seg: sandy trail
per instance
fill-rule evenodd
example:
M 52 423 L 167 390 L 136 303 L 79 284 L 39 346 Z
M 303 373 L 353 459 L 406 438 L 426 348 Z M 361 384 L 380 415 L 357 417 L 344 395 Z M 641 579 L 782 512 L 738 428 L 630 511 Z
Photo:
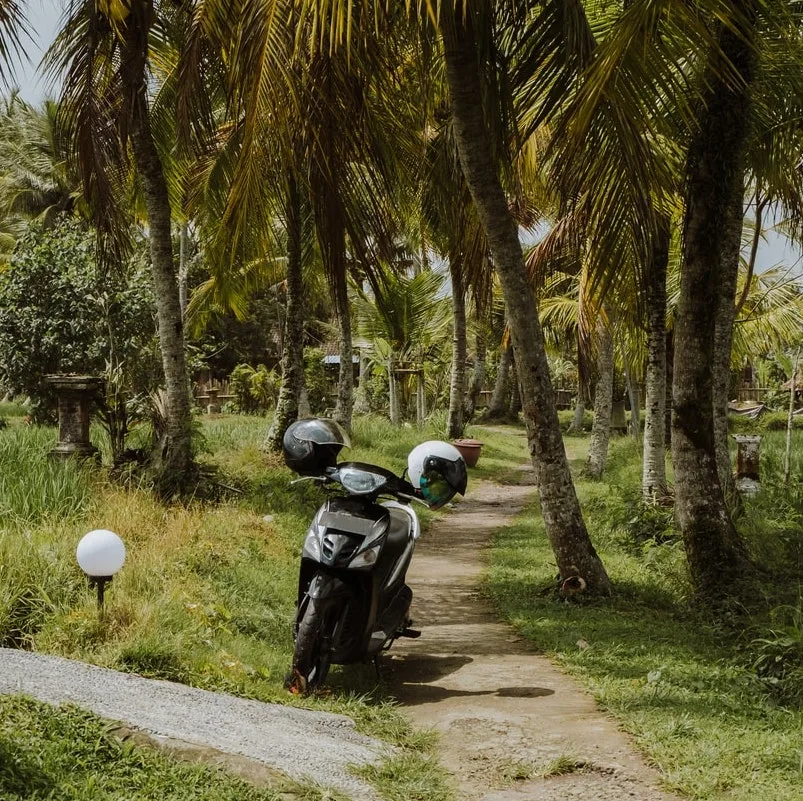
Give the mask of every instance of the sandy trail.
M 675 799 L 658 788 L 660 776 L 637 755 L 628 737 L 597 708 L 592 698 L 499 620 L 477 590 L 485 565 L 487 541 L 492 532 L 508 524 L 534 494 L 533 486 L 501 486 L 485 483 L 472 485 L 467 499 L 451 514 L 432 525 L 418 547 L 407 579 L 414 592 L 412 614 L 422 638 L 400 641 L 387 665 L 396 694 L 413 723 L 440 732 L 442 761 L 455 778 L 461 799 L 492 801 L 564 801 L 568 799 L 664 801 Z M 557 761 L 580 766 L 566 775 L 537 778 L 536 771 Z M 524 778 L 533 767 L 532 778 Z

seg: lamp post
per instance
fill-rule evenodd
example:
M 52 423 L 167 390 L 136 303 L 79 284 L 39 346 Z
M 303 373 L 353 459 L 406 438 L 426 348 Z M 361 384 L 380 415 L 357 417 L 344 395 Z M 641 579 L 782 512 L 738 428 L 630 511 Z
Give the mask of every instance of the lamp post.
M 125 560 L 126 552 L 125 546 L 119 536 L 113 532 L 103 529 L 90 531 L 79 542 L 76 551 L 76 557 L 79 565 L 88 578 L 90 587 L 97 587 L 97 598 L 99 611 L 103 612 L 105 585 L 110 582 L 123 565 Z

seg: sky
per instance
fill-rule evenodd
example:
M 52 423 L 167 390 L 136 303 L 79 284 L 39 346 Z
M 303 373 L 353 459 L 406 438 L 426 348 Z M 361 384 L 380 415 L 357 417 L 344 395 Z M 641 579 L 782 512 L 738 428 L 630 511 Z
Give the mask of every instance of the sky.
M 17 67 L 15 78 L 21 94 L 27 101 L 35 103 L 41 101 L 47 94 L 44 80 L 37 73 L 37 66 L 47 48 L 54 39 L 62 11 L 66 4 L 63 0 L 28 0 L 22 5 L 29 24 L 29 34 L 32 40 L 24 41 L 25 48 L 29 59 L 22 60 Z
M 32 41 L 26 45 L 28 60 L 20 63 L 15 77 L 23 98 L 33 103 L 39 102 L 48 94 L 45 80 L 37 72 L 36 67 L 47 48 L 53 40 L 63 10 L 70 0 L 29 0 L 24 5 L 29 24 Z M 757 267 L 760 271 L 781 264 L 789 268 L 791 273 L 798 275 L 803 271 L 803 256 L 800 249 L 783 236 L 770 230 L 760 245 L 757 260 Z

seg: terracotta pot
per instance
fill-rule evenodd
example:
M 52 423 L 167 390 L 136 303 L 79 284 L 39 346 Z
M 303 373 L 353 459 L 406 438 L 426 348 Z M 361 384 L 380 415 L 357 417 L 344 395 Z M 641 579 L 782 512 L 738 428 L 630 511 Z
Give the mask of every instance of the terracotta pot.
M 454 440 L 452 444 L 456 447 L 463 457 L 466 463 L 467 467 L 475 467 L 479 459 L 483 443 L 480 441 L 472 439 L 461 439 Z

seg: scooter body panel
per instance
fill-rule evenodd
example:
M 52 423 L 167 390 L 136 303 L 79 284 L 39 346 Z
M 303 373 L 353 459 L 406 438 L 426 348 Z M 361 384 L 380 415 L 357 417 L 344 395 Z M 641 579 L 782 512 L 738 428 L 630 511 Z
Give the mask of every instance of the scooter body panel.
M 332 664 L 348 664 L 371 659 L 400 633 L 407 621 L 412 594 L 404 581 L 420 529 L 414 511 L 392 501 L 380 504 L 353 497 L 331 498 L 320 507 L 309 529 L 302 554 L 298 591 L 296 631 L 309 599 L 336 607 L 329 619 L 335 621 L 331 632 Z

